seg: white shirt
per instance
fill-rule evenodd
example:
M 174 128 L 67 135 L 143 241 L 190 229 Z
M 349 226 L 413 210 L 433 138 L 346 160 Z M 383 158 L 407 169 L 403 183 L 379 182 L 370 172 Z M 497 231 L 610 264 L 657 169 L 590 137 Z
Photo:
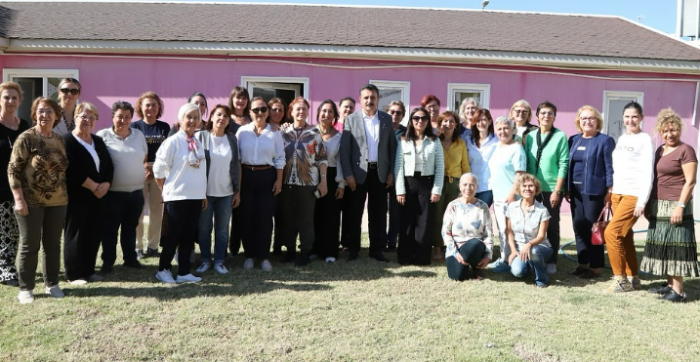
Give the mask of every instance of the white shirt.
M 366 141 L 368 150 L 368 162 L 373 163 L 378 162 L 378 152 L 379 132 L 379 128 L 378 111 L 371 117 L 365 114 L 364 110 L 362 111 L 363 120 L 365 128 Z
M 209 173 L 207 181 L 207 196 L 218 197 L 228 196 L 233 194 L 233 183 L 231 179 L 230 171 L 232 155 L 232 150 L 229 143 L 227 135 L 217 136 L 210 134 L 210 147 L 209 151 L 210 159 Z
M 86 142 L 76 135 L 71 133 L 74 138 L 90 153 L 96 166 L 96 170 L 100 171 L 100 160 L 98 155 L 95 149 L 94 140 L 91 144 Z
M 206 166 L 206 162 L 202 161 L 197 168 L 190 165 L 187 135 L 184 131 L 180 130 L 174 135 L 166 139 L 158 149 L 153 167 L 154 177 L 160 179 L 165 178 L 163 190 L 163 200 L 167 202 L 171 201 L 186 200 L 201 200 L 206 198 L 206 188 L 203 186 L 207 184 Z M 197 141 L 197 154 L 204 158 L 204 150 L 201 143 Z
M 612 193 L 633 196 L 637 197 L 636 207 L 645 207 L 647 201 L 651 192 L 654 174 L 654 149 L 651 137 L 647 134 L 641 131 L 637 133 L 629 135 L 625 134 L 619 137 L 615 149 L 612 154 L 613 170 L 613 184 Z
M 478 182 L 478 186 L 476 192 L 483 192 L 489 190 L 490 171 L 488 163 L 495 150 L 498 145 L 498 138 L 492 135 L 478 147 L 473 143 L 470 136 L 465 139 L 466 144 L 467 142 L 469 161 L 471 172 L 477 176 Z
M 137 129 L 130 129 L 130 134 L 125 138 L 119 137 L 111 127 L 100 131 L 96 134 L 101 137 L 104 141 L 113 163 L 114 169 L 114 176 L 110 187 L 110 191 L 124 192 L 133 192 L 144 188 L 144 168 L 143 163 L 148 152 L 147 145 L 144 135 Z
M 336 176 L 335 180 L 338 184 L 338 188 L 345 188 L 345 183 L 344 178 L 342 172 L 342 167 L 339 167 L 339 158 L 340 142 L 342 135 L 342 131 L 323 142 L 326 148 L 327 155 L 328 167 L 332 167 L 336 168 Z
M 240 127 L 236 133 L 238 143 L 240 159 L 243 164 L 256 166 L 267 165 L 273 166 L 277 169 L 284 169 L 286 163 L 286 159 L 284 151 L 284 143 L 280 132 L 273 132 L 268 124 L 260 135 L 256 135 L 254 129 L 254 122 Z

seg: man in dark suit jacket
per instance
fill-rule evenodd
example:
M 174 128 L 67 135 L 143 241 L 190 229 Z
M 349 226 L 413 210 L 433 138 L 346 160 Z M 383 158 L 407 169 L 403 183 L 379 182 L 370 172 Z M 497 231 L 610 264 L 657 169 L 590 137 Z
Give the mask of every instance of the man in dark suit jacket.
M 343 228 L 347 228 L 348 236 L 349 261 L 357 259 L 360 248 L 362 215 L 364 211 L 365 198 L 368 198 L 369 225 L 369 237 L 370 241 L 369 256 L 378 261 L 388 261 L 382 254 L 385 242 L 387 202 L 387 188 L 392 186 L 394 181 L 394 167 L 396 148 L 396 141 L 391 116 L 384 112 L 377 110 L 378 102 L 378 88 L 370 83 L 360 88 L 360 101 L 361 109 L 346 118 L 340 146 L 340 164 L 348 186 L 352 192 L 344 196 L 352 198 L 352 206 L 350 218 Z

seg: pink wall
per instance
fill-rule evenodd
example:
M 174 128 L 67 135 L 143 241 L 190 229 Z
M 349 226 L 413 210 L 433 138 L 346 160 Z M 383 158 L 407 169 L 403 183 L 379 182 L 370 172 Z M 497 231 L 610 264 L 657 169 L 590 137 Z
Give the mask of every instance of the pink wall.
M 647 118 L 643 129 L 651 134 L 655 116 L 660 109 L 670 106 L 682 116 L 688 127 L 682 136 L 685 141 L 697 147 L 698 125 L 691 127 L 696 83 L 676 81 L 669 78 L 697 79 L 690 76 L 612 71 L 575 71 L 481 66 L 488 69 L 477 69 L 453 66 L 403 64 L 366 61 L 351 61 L 314 59 L 262 61 L 249 58 L 228 59 L 217 57 L 194 59 L 145 58 L 126 56 L 101 57 L 81 56 L 28 56 L 0 55 L 0 68 L 52 69 L 79 69 L 83 90 L 81 100 L 95 103 L 102 115 L 95 129 L 107 128 L 110 123 L 109 110 L 112 103 L 117 100 L 135 101 L 139 94 L 146 91 L 156 91 L 165 101 L 164 121 L 175 123 L 178 109 L 194 91 L 199 91 L 207 95 L 209 104 L 226 103 L 231 89 L 240 83 L 241 76 L 298 77 L 309 77 L 310 119 L 316 119 L 315 109 L 322 100 L 330 98 L 336 101 L 346 96 L 357 96 L 357 90 L 370 79 L 383 80 L 410 81 L 410 108 L 417 106 L 424 94 L 434 94 L 447 104 L 447 83 L 485 83 L 491 85 L 490 108 L 494 117 L 505 115 L 514 101 L 525 97 L 534 107 L 540 101 L 549 100 L 558 106 L 557 126 L 571 136 L 576 132 L 573 122 L 577 109 L 584 104 L 590 104 L 602 111 L 604 90 L 644 92 L 644 107 Z M 627 77 L 628 79 L 597 79 L 580 76 L 576 74 L 603 77 Z M 635 80 L 631 78 L 656 78 L 659 80 Z

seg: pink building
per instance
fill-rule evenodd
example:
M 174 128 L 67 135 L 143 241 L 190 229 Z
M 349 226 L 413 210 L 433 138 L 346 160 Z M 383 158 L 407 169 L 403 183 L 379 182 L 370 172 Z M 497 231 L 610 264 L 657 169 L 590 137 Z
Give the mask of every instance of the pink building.
M 311 119 L 316 119 L 315 108 L 322 100 L 356 96 L 360 85 L 370 82 L 380 87 L 383 105 L 397 98 L 413 109 L 426 93 L 440 97 L 443 107 L 454 109 L 464 97 L 475 97 L 496 116 L 504 115 L 516 100 L 524 98 L 534 106 L 546 99 L 558 106 L 556 126 L 570 135 L 576 132 L 573 122 L 577 109 L 584 104 L 594 105 L 605 117 L 604 132 L 617 137 L 622 130 L 621 107 L 632 99 L 642 104 L 648 117 L 643 129 L 650 134 L 658 111 L 670 105 L 688 124 L 683 139 L 697 148 L 699 134 L 697 108 L 700 89 L 700 50 L 659 32 L 619 17 L 461 10 L 333 6 L 267 5 L 199 3 L 70 3 L 34 2 L 0 2 L 0 64 L 4 80 L 19 81 L 26 93 L 21 115 L 28 118 L 28 106 L 35 95 L 54 96 L 59 78 L 77 77 L 83 85 L 81 100 L 95 103 L 103 115 L 95 128 L 100 129 L 109 126 L 109 108 L 116 99 L 134 102 L 143 91 L 156 91 L 165 101 L 164 121 L 174 123 L 178 107 L 196 90 L 207 95 L 210 105 L 226 103 L 232 87 L 242 84 L 254 95 L 291 97 L 302 94 L 312 104 Z

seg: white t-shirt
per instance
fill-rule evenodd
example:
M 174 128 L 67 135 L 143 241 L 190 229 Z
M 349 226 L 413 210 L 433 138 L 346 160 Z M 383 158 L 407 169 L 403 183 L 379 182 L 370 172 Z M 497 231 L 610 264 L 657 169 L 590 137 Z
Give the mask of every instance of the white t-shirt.
M 654 156 L 654 149 L 650 135 L 643 132 L 639 132 L 635 134 L 623 134 L 618 140 L 615 149 L 612 154 L 613 168 L 613 187 L 612 192 L 618 194 L 634 196 L 638 197 L 636 207 L 644 207 L 650 195 L 654 173 L 653 174 Z
M 130 135 L 123 139 L 114 133 L 112 127 L 98 131 L 96 135 L 101 136 L 104 141 L 113 163 L 114 169 L 114 174 L 110 189 L 110 191 L 125 192 L 132 192 L 138 190 L 143 189 L 145 177 L 143 164 L 148 151 L 146 141 L 144 136 L 138 129 L 130 128 Z
M 207 184 L 207 196 L 218 197 L 228 196 L 233 194 L 233 184 L 231 179 L 230 168 L 232 157 L 232 150 L 226 135 L 218 136 L 210 134 L 210 150 L 209 148 L 210 161 L 209 174 Z

